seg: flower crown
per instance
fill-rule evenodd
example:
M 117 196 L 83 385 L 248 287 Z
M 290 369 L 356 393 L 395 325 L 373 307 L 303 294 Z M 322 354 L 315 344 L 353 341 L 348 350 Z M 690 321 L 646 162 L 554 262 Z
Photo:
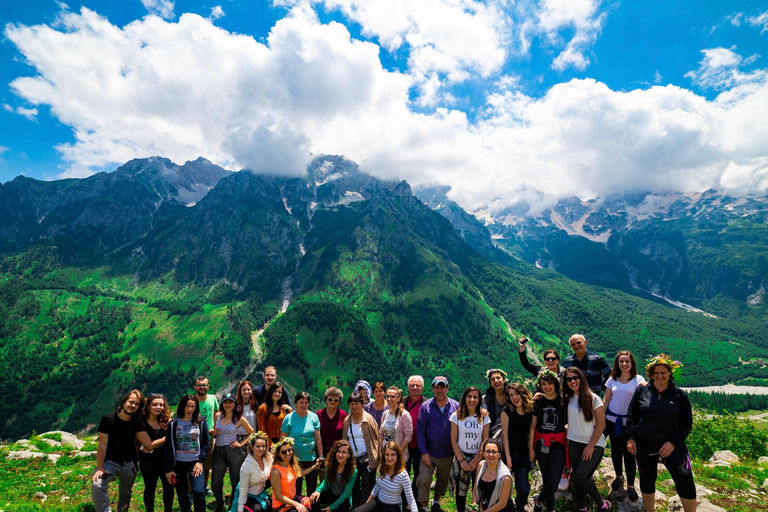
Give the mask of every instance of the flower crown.
M 268 442 L 268 438 L 267 434 L 261 431 L 254 431 L 249 437 L 247 443 L 250 447 L 254 444 L 257 439 L 263 439 Z
M 677 371 L 684 366 L 680 361 L 674 361 L 667 355 L 662 353 L 652 358 L 646 366 L 646 370 L 649 370 L 656 365 L 662 365 L 666 366 L 671 369 L 673 377 Z
M 284 437 L 279 440 L 273 444 L 272 449 L 273 453 L 277 453 L 279 449 L 282 445 L 288 444 L 292 446 L 294 445 L 294 439 L 291 437 Z
M 545 368 L 540 371 L 538 376 L 538 380 L 541 381 L 543 377 L 547 376 L 557 381 L 559 381 L 559 379 L 558 375 L 554 372 L 548 369 Z
M 491 368 L 493 369 L 488 369 L 486 372 L 486 379 L 488 379 L 489 380 L 491 375 L 495 373 L 500 373 L 506 381 L 507 373 L 500 369 Z

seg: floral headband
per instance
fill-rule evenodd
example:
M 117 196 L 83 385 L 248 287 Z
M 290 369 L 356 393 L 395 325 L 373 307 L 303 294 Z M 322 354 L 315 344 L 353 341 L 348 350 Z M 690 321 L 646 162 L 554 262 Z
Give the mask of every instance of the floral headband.
M 261 431 L 254 431 L 249 437 L 247 443 L 249 446 L 253 446 L 253 445 L 258 439 L 262 439 L 268 442 L 268 438 L 267 434 Z
M 555 381 L 559 381 L 559 378 L 557 374 L 550 370 L 545 368 L 540 371 L 538 376 L 538 380 L 539 382 L 545 377 L 549 377 L 555 380 Z
M 497 369 L 493 368 L 486 371 L 486 379 L 490 380 L 490 376 L 495 373 L 500 373 L 506 381 L 507 373 L 500 369 Z
M 646 370 L 649 370 L 653 367 L 657 365 L 662 365 L 666 366 L 671 369 L 672 376 L 684 365 L 679 361 L 674 361 L 667 355 L 662 353 L 652 358 L 646 366 Z
M 286 437 L 282 438 L 278 441 L 274 443 L 272 447 L 272 451 L 276 454 L 279 450 L 280 447 L 286 444 L 293 446 L 294 444 L 294 439 L 291 437 Z

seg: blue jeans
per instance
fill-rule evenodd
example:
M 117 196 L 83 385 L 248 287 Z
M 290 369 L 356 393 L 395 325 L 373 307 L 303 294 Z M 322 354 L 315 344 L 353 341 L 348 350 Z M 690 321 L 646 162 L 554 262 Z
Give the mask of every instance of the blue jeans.
M 182 512 L 191 512 L 188 494 L 189 490 L 188 481 L 191 482 L 194 507 L 194 512 L 205 512 L 206 508 L 205 495 L 205 487 L 204 472 L 197 476 L 193 476 L 193 469 L 197 461 L 188 462 L 176 461 L 174 468 L 177 480 L 175 486 L 177 494 L 179 505 Z
M 523 510 L 528 501 L 530 490 L 529 474 L 530 462 L 527 454 L 511 454 L 512 467 L 510 469 L 514 477 L 515 493 L 516 498 L 515 500 L 517 510 Z

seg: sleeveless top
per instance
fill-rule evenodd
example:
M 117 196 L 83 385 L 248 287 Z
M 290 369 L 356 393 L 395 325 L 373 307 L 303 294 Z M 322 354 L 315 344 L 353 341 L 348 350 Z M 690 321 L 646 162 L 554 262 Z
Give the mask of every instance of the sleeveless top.
M 277 469 L 280 473 L 280 482 L 281 492 L 283 496 L 289 499 L 293 499 L 296 495 L 296 475 L 294 471 L 290 466 L 286 468 L 279 465 L 280 464 L 275 463 L 272 469 Z M 276 510 L 286 505 L 275 498 L 275 494 L 273 491 L 272 504 L 272 509 Z
M 238 427 L 234 423 L 230 423 L 227 425 L 222 425 L 221 421 L 222 415 L 220 415 L 216 422 L 216 427 L 220 432 L 218 435 L 216 440 L 219 447 L 224 447 L 228 446 L 231 442 L 237 440 Z

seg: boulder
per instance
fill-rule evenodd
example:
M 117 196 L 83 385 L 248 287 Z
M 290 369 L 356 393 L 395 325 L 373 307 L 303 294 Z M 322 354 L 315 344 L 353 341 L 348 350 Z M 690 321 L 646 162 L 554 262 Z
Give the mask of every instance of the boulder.
M 699 496 L 697 499 L 697 512 L 726 512 L 726 510 L 718 506 L 711 503 L 705 499 Z M 668 505 L 668 512 L 683 512 L 683 506 L 679 496 L 676 495 L 669 500 Z
M 59 434 L 61 437 L 61 446 L 66 446 L 74 448 L 79 450 L 85 446 L 85 441 L 78 439 L 75 435 L 68 432 L 62 431 L 52 431 L 44 433 L 43 436 L 46 434 Z
M 716 451 L 713 455 L 709 460 L 709 463 L 714 466 L 728 466 L 739 461 L 739 457 L 735 454 L 729 450 L 723 450 L 721 451 Z
M 766 478 L 761 486 L 761 489 L 768 491 L 768 478 Z
M 757 463 L 757 464 L 762 466 L 764 465 L 768 465 L 768 456 L 762 456 L 758 458 Z
M 56 464 L 59 459 L 61 456 L 61 454 L 48 454 L 47 456 L 48 460 L 49 460 L 55 464 Z
M 48 499 L 47 498 L 46 494 L 40 491 L 36 492 L 33 497 L 36 499 L 38 499 L 42 502 L 44 502 Z
M 24 450 L 20 451 L 10 451 L 7 458 L 11 460 L 24 460 L 36 458 L 41 458 L 45 456 L 45 454 L 38 452 L 33 452 L 29 450 Z
M 62 443 L 54 439 L 42 438 L 41 441 L 55 448 L 60 448 L 62 445 Z

